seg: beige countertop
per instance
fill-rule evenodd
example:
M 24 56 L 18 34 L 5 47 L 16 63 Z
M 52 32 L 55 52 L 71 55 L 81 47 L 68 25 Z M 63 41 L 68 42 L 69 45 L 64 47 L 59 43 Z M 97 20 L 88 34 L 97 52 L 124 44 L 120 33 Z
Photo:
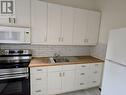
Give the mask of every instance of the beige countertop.
M 101 62 L 101 63 L 105 61 L 98 59 L 91 56 L 75 56 L 74 57 L 78 59 L 76 60 L 70 60 L 70 62 L 64 62 L 60 63 L 62 62 L 58 63 L 50 63 L 49 61 L 49 57 L 33 57 L 29 65 L 29 67 L 37 67 L 50 66 L 62 65 L 66 65 L 77 64 L 84 64 L 89 63 L 89 64 Z

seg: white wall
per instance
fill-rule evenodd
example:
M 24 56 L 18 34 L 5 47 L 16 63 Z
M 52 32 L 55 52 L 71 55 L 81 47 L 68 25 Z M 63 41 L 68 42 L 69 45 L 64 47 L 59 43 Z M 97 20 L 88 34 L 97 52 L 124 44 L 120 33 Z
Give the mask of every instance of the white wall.
M 99 44 L 95 47 L 92 48 L 92 55 L 99 58 L 103 59 L 105 58 L 106 48 L 106 43 L 107 45 L 109 31 L 112 29 L 124 27 L 126 27 L 126 0 L 98 0 L 101 7 L 100 10 L 101 8 L 102 13 L 101 24 L 100 31 L 99 40 Z
M 74 7 L 87 9 L 94 10 L 99 10 L 99 8 L 97 0 L 42 0 L 45 1 L 53 3 L 57 3 L 60 4 Z

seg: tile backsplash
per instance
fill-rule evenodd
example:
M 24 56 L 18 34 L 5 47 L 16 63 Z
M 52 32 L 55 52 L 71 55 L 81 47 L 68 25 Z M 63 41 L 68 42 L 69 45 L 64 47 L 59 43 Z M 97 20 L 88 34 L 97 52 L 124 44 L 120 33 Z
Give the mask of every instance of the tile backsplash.
M 92 47 L 88 46 L 52 46 L 48 45 L 50 46 L 46 45 L 0 45 L 0 48 L 5 49 L 31 49 L 33 53 L 33 56 L 40 57 L 44 57 L 53 56 L 55 52 L 56 53 L 57 53 L 63 56 L 77 56 L 86 55 L 90 55 L 90 48 Z

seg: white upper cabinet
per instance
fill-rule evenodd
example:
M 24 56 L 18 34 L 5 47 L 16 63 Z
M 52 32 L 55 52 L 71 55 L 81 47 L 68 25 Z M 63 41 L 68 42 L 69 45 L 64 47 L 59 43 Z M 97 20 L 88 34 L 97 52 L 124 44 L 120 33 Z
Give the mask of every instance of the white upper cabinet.
M 16 10 L 15 8 L 16 12 L 15 25 L 18 26 L 23 26 L 30 27 L 30 0 L 16 0 Z
M 99 29 L 100 23 L 100 13 L 99 12 L 89 11 L 88 10 L 88 14 L 87 21 L 88 19 L 87 24 L 87 29 L 86 36 L 86 40 L 85 40 L 87 45 L 96 45 L 98 40 Z
M 97 43 L 98 35 L 100 20 L 100 13 L 98 12 L 90 11 L 82 9 L 69 7 L 56 4 L 48 3 L 45 2 L 40 0 L 31 0 L 31 19 L 32 37 L 32 44 L 39 44 L 58 45 L 96 45 Z
M 60 42 L 61 32 L 61 17 L 62 7 L 60 5 L 48 3 L 48 29 L 47 36 L 47 40 L 49 44 L 58 44 Z
M 87 29 L 87 10 L 79 9 L 76 8 L 75 10 L 75 14 L 74 17 L 75 15 L 74 21 L 75 19 L 74 24 L 73 40 L 73 44 L 76 45 L 84 45 L 85 36 Z
M 63 6 L 62 7 L 62 31 L 61 40 L 60 38 L 61 43 L 67 45 L 71 45 L 72 43 L 72 36 L 74 28 L 74 8 Z
M 46 43 L 47 39 L 47 3 L 45 2 L 43 2 L 39 0 L 32 0 L 31 3 L 31 22 L 32 36 L 32 44 L 42 44 Z
M 15 26 L 21 26 L 30 27 L 30 0 L 15 0 L 15 16 L 11 18 L 12 17 L 8 18 L 10 17 L 4 17 L 0 18 L 0 25 L 4 25 Z

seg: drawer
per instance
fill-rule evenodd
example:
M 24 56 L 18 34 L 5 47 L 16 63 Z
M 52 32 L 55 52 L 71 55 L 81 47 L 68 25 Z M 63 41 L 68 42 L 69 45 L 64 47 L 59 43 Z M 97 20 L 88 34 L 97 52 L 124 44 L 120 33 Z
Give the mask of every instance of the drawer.
M 77 65 L 76 66 L 76 70 L 80 70 L 87 69 L 89 68 L 89 64 L 79 64 Z
M 96 70 L 101 71 L 103 67 L 103 64 L 101 63 L 93 63 L 95 64 L 91 64 L 90 67 L 92 70 Z
M 88 83 L 88 87 L 90 88 L 91 87 L 96 87 L 100 86 L 100 81 L 96 80 L 92 80 L 92 81 Z
M 62 66 L 51 66 L 49 67 L 48 68 L 48 72 L 62 71 L 60 70 L 62 70 Z
M 85 76 L 83 77 L 88 76 L 88 72 L 89 74 L 88 70 L 76 70 L 76 77 L 81 77 Z
M 31 91 L 31 95 L 47 95 L 46 92 L 47 94 L 46 89 L 32 89 Z
M 101 81 L 101 76 L 98 75 L 100 74 L 92 74 L 94 75 L 90 76 L 88 82 L 90 87 L 92 87 L 99 86 Z
M 75 70 L 75 66 L 77 65 L 63 65 L 62 68 L 62 70 Z
M 31 95 L 45 95 L 47 94 L 43 94 L 42 90 L 40 88 L 39 90 L 33 91 L 32 90 Z
M 47 67 L 32 67 L 34 68 L 30 68 L 30 74 L 35 74 L 47 72 Z
M 41 74 L 31 75 L 31 81 L 34 83 L 39 82 L 43 82 L 47 81 L 47 73 L 43 73 Z
M 83 89 L 87 88 L 88 82 L 86 81 L 88 80 L 84 78 L 80 78 L 76 80 L 75 85 L 75 89 L 79 89 L 77 90 L 82 89 Z
M 94 65 L 90 65 L 90 69 L 89 69 L 91 77 L 93 75 L 96 75 L 101 76 L 103 68 L 102 69 L 102 64 L 92 64 Z
M 31 91 L 32 95 L 46 95 L 47 87 L 47 82 L 46 81 L 36 80 L 33 79 L 31 82 Z
M 46 81 L 42 81 L 39 79 L 40 80 L 36 80 L 32 79 L 31 82 L 31 91 L 32 95 L 46 95 L 47 87 L 47 82 Z

